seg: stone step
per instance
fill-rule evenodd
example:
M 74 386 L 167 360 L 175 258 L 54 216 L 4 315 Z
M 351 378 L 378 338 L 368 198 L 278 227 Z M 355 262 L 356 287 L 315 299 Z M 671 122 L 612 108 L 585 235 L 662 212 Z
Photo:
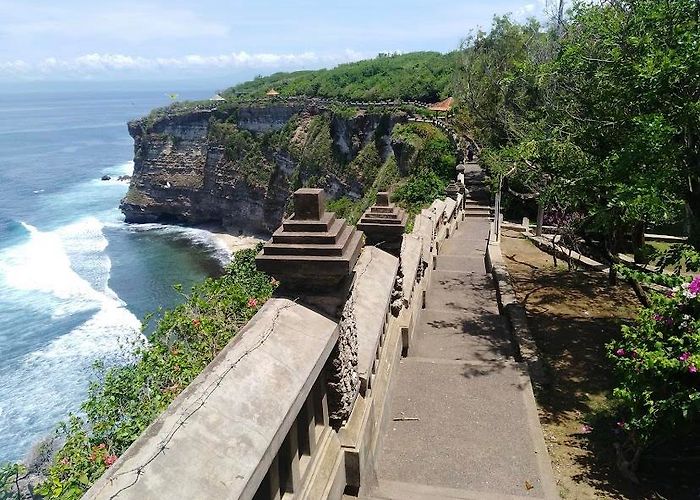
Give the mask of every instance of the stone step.
M 477 218 L 493 220 L 493 215 L 489 213 L 475 213 L 467 211 L 466 210 L 464 214 L 465 218 Z
M 483 272 L 483 270 L 474 272 L 459 272 L 434 270 L 431 274 L 429 286 L 425 296 L 425 309 L 436 308 L 448 310 L 456 310 L 471 311 L 475 309 L 497 311 L 496 292 L 490 277 Z
M 329 231 L 336 219 L 335 214 L 331 212 L 326 212 L 322 215 L 320 220 L 297 220 L 293 218 L 283 220 L 282 226 L 285 231 L 298 232 L 325 232 Z
M 465 256 L 438 255 L 435 260 L 434 270 L 443 271 L 470 272 L 485 272 L 485 267 L 483 258 L 483 254 L 479 255 Z
M 287 244 L 298 244 L 302 243 L 309 244 L 331 244 L 336 243 L 341 233 L 345 226 L 345 219 L 335 219 L 327 232 L 307 231 L 287 231 L 282 227 L 278 228 L 273 234 L 272 243 Z
M 444 242 L 440 247 L 440 255 L 445 256 L 457 256 L 472 257 L 478 255 L 482 255 L 487 244 L 488 232 L 480 231 L 476 231 L 470 234 L 461 234 Z
M 508 495 L 541 498 L 554 489 L 550 470 L 547 474 L 547 456 L 525 367 L 510 360 L 479 362 L 417 358 L 409 356 L 399 364 L 395 381 L 392 385 L 390 411 L 385 422 L 378 476 L 382 480 L 403 482 L 408 478 L 415 483 L 434 487 L 451 488 L 485 493 L 477 498 L 509 499 Z M 381 484 L 377 491 L 386 498 L 394 497 L 394 492 L 381 489 Z M 411 417 L 417 420 L 393 421 L 402 417 Z M 411 498 L 401 491 L 397 498 Z
M 426 309 L 421 311 L 409 352 L 409 357 L 457 360 L 473 362 L 482 361 L 500 361 L 508 359 L 513 356 L 513 349 L 505 328 L 505 319 L 493 308 L 475 307 L 471 311 L 461 310 Z
M 465 213 L 469 214 L 470 213 L 476 213 L 491 214 L 493 210 L 491 207 L 482 205 L 473 205 L 465 207 Z
M 349 241 L 347 255 L 334 256 L 282 255 L 271 255 L 267 254 L 258 256 L 256 260 L 264 260 L 270 268 L 265 271 L 276 277 L 276 269 L 280 267 L 287 268 L 294 265 L 295 271 L 306 273 L 313 272 L 329 274 L 348 274 L 352 269 L 361 250 L 360 241 L 364 236 L 362 232 L 358 231 L 353 231 Z
M 272 243 L 265 245 L 265 253 L 269 255 L 299 255 L 322 256 L 341 256 L 354 231 L 354 227 L 348 225 L 342 229 L 335 243 L 323 244 L 289 243 L 276 243 L 274 237 Z
M 529 496 L 517 496 L 500 494 L 495 494 L 492 492 L 478 491 L 474 491 L 421 484 L 410 483 L 401 481 L 392 481 L 379 479 L 377 488 L 371 492 L 370 496 L 362 496 L 361 499 L 374 500 L 520 500 L 536 498 Z M 350 500 L 351 496 L 346 499 Z

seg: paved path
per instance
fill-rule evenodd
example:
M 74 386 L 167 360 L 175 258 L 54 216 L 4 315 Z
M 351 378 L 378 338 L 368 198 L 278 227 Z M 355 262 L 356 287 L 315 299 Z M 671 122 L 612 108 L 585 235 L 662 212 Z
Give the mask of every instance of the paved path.
M 498 312 L 495 291 L 484 269 L 484 254 L 488 237 L 489 221 L 485 218 L 472 218 L 461 222 L 458 230 L 442 245 L 426 296 L 426 305 L 420 316 L 409 355 L 400 362 L 391 390 L 390 410 L 384 425 L 383 445 L 379 459 L 378 486 L 369 496 L 378 499 L 455 499 L 558 498 L 525 366 L 514 361 L 505 320 Z

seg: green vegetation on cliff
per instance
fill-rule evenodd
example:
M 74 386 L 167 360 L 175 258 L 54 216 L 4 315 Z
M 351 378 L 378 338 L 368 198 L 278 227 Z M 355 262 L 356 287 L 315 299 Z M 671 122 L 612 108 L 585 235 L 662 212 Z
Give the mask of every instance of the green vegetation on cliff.
M 300 96 L 333 98 L 341 100 L 384 100 L 397 99 L 433 102 L 448 96 L 456 64 L 456 53 L 442 54 L 435 52 L 415 52 L 404 54 L 381 54 L 373 59 L 339 65 L 332 69 L 312 71 L 301 71 L 289 73 L 277 73 L 237 85 L 225 91 L 222 95 L 227 98 L 233 98 L 237 96 L 260 97 L 273 88 L 283 96 Z

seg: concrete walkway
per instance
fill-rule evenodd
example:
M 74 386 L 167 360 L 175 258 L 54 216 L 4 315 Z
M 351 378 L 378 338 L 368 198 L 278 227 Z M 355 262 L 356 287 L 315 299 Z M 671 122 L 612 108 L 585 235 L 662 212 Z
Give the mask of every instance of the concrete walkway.
M 499 315 L 494 288 L 484 269 L 484 254 L 488 237 L 489 219 L 472 218 L 461 222 L 458 230 L 442 246 L 430 279 L 426 300 L 408 357 L 401 361 L 391 389 L 391 407 L 384 425 L 383 445 L 379 459 L 378 486 L 368 497 L 379 499 L 456 499 L 558 498 L 525 365 L 515 362 L 504 318 Z

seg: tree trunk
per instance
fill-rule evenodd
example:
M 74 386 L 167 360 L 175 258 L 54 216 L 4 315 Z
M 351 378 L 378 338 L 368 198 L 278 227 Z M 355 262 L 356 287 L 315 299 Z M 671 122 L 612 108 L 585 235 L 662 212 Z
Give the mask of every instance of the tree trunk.
M 645 264 L 644 260 L 644 256 L 639 252 L 644 247 L 645 243 L 645 238 L 644 233 L 645 227 L 644 223 L 639 222 L 634 225 L 632 232 L 632 246 L 634 257 L 635 263 L 640 264 Z
M 543 225 L 544 209 L 543 205 L 539 204 L 538 203 L 537 223 L 536 232 L 536 236 L 542 236 Z

